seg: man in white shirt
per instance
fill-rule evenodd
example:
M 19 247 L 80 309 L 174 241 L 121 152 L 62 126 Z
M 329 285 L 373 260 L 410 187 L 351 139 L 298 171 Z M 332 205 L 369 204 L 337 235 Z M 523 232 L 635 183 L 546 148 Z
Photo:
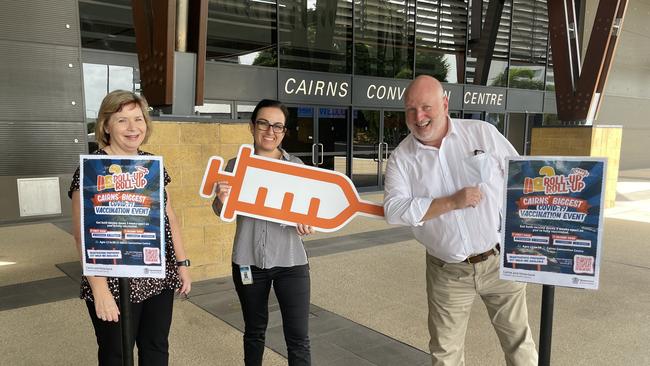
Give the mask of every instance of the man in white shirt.
M 499 245 L 506 156 L 519 155 L 509 142 L 489 123 L 472 120 L 452 120 L 448 115 L 448 100 L 440 83 L 430 76 L 419 76 L 409 86 L 405 94 L 406 122 L 411 134 L 404 139 L 391 155 L 386 170 L 384 208 L 387 221 L 392 224 L 411 226 L 416 239 L 427 248 L 426 282 L 429 311 L 430 348 L 433 365 L 464 365 L 464 338 L 473 301 L 477 293 L 485 304 L 505 355 L 506 365 L 537 365 L 537 354 L 529 327 L 524 284 L 499 279 Z

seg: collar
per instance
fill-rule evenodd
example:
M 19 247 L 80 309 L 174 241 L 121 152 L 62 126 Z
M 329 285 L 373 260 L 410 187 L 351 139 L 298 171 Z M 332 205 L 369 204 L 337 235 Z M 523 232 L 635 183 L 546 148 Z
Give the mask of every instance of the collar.
M 284 148 L 279 147 L 278 148 L 281 152 L 281 159 L 286 161 L 290 161 L 291 159 L 290 154 L 283 149 Z
M 449 115 L 447 116 L 448 122 L 448 126 L 449 126 L 446 137 L 445 138 L 449 137 L 449 136 L 457 134 L 457 128 L 456 123 Z
M 109 155 L 104 148 L 99 148 L 99 149 L 92 153 L 92 154 L 103 155 Z M 139 149 L 137 151 L 137 155 L 148 155 L 146 152 Z
M 277 148 L 281 153 L 280 160 L 292 161 L 291 160 L 291 155 L 282 148 L 279 145 Z M 255 151 L 255 147 L 253 143 L 253 151 Z M 252 153 L 255 154 L 255 152 Z

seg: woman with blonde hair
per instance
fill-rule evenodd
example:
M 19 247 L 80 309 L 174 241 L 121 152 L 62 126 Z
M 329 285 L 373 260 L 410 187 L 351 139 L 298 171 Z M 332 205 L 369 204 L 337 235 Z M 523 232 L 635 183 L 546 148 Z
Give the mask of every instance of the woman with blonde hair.
M 129 278 L 131 310 L 133 317 L 133 337 L 138 347 L 138 365 L 168 365 L 168 337 L 171 324 L 174 290 L 186 296 L 191 290 L 191 280 L 188 268 L 189 264 L 180 234 L 180 226 L 170 203 L 169 196 L 165 189 L 164 196 L 165 255 L 166 278 Z M 110 93 L 103 99 L 98 115 L 95 134 L 99 149 L 92 154 L 101 155 L 153 155 L 139 149 L 146 142 L 152 131 L 147 102 L 143 97 L 128 91 L 117 90 Z M 122 365 L 122 355 L 119 298 L 120 294 L 118 279 L 95 276 L 82 276 L 80 297 L 85 300 L 97 339 L 99 365 Z M 79 167 L 74 174 L 68 194 L 72 200 L 73 235 L 81 258 L 81 218 L 79 193 L 80 181 Z M 164 183 L 166 187 L 171 181 L 169 175 L 164 170 Z

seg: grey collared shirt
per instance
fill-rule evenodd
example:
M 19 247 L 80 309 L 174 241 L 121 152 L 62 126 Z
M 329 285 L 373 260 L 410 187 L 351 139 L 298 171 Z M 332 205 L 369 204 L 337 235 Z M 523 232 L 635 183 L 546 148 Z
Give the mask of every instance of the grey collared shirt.
M 302 239 L 297 233 L 295 227 L 280 224 L 264 220 L 238 215 L 236 221 L 236 231 L 233 246 L 232 261 L 239 265 L 252 265 L 260 268 L 287 267 L 307 264 L 308 262 Z M 303 163 L 300 159 L 281 149 L 283 160 L 299 163 Z M 213 208 L 216 214 L 220 216 L 221 206 L 219 200 L 215 197 Z M 236 160 L 231 158 L 226 167 L 227 171 L 232 172 Z

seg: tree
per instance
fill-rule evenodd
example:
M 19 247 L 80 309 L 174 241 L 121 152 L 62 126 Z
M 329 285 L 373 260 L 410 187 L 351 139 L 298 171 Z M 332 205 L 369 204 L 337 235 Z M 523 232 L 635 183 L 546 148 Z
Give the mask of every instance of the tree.
M 491 86 L 499 86 L 523 89 L 544 90 L 544 81 L 535 78 L 535 70 L 515 67 L 511 67 L 510 70 L 505 70 L 492 79 Z
M 416 49 L 416 56 L 417 74 L 427 74 L 442 82 L 448 82 L 447 77 L 450 66 L 448 62 L 445 58 L 445 55 L 429 49 Z
M 260 51 L 254 60 L 252 65 L 264 66 L 275 67 L 277 64 L 277 60 L 275 48 L 274 46 L 270 47 L 270 48 Z

